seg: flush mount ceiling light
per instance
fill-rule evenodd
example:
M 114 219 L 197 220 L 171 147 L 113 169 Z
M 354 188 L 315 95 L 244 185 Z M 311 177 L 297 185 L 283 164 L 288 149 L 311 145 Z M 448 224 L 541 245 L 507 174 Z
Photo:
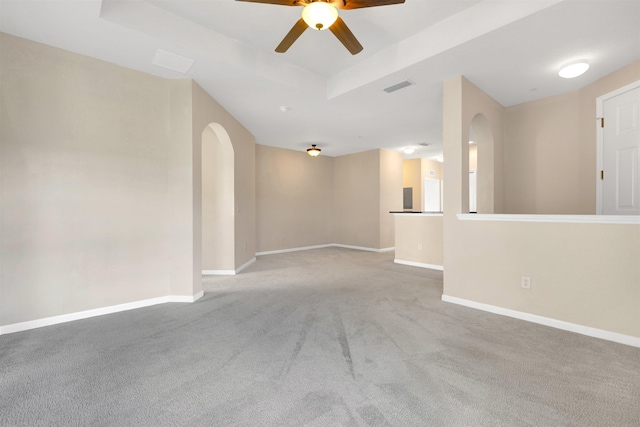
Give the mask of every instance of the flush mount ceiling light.
M 578 60 L 580 61 L 575 61 L 566 65 L 562 67 L 558 73 L 560 77 L 567 78 L 574 78 L 579 76 L 586 72 L 589 68 L 589 63 L 585 60 Z
M 415 152 L 415 149 L 412 147 L 405 147 L 403 150 L 405 154 L 411 154 Z
M 312 147 L 308 149 L 307 150 L 308 155 L 309 155 L 312 157 L 316 157 L 320 155 L 321 151 L 322 150 L 318 148 L 317 149 L 316 144 L 312 144 Z
M 338 11 L 333 5 L 321 1 L 317 1 L 306 5 L 303 9 L 302 14 L 302 18 L 304 21 L 310 28 L 318 30 L 324 30 L 330 27 L 338 18 Z

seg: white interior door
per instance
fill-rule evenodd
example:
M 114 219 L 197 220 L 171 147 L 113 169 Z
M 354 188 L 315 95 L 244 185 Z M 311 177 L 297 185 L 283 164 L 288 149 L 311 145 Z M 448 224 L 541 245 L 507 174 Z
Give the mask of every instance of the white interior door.
M 604 120 L 602 148 L 602 213 L 609 215 L 640 215 L 640 87 L 636 87 L 603 101 L 603 114 Z
M 441 197 L 440 188 L 441 190 L 440 180 L 436 179 L 428 178 L 424 178 L 423 192 L 424 208 L 423 210 L 427 212 L 441 212 Z
M 477 178 L 476 171 L 474 170 L 469 172 L 469 213 L 473 213 L 477 212 Z

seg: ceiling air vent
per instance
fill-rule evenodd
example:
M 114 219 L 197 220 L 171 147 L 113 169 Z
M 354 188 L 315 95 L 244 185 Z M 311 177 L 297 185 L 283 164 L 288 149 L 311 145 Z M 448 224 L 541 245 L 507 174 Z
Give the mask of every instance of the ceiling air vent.
M 401 89 L 416 84 L 410 80 L 406 80 L 388 87 L 383 89 L 385 92 L 390 93 L 394 92 Z

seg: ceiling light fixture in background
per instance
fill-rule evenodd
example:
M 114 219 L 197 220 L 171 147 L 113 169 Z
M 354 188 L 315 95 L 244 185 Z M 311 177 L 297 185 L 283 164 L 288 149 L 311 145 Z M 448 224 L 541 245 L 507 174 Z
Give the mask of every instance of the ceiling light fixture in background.
M 412 147 L 405 147 L 403 150 L 405 154 L 413 154 L 415 151 L 416 150 Z
M 585 60 L 578 60 L 580 61 L 575 61 L 566 65 L 562 67 L 558 73 L 560 77 L 567 78 L 574 78 L 579 76 L 585 73 L 589 68 L 589 63 Z
M 302 18 L 304 21 L 311 29 L 322 30 L 329 28 L 338 18 L 338 10 L 332 5 L 322 1 L 315 1 L 315 2 L 307 4 L 302 11 Z
M 317 148 L 316 145 L 317 144 L 312 144 L 312 147 L 308 149 L 307 148 L 307 153 L 312 157 L 316 157 L 320 155 L 321 149 Z

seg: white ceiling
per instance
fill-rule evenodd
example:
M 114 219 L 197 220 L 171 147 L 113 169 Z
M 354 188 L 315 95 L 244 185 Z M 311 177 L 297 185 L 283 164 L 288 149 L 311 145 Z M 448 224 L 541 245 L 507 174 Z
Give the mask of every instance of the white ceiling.
M 378 148 L 397 150 L 410 145 L 418 148 L 411 157 L 435 157 L 442 152 L 442 81 L 462 74 L 506 107 L 512 105 L 578 89 L 640 58 L 640 1 L 636 0 L 406 0 L 405 4 L 341 11 L 341 16 L 365 49 L 353 57 L 329 31 L 307 30 L 285 54 L 274 53 L 274 49 L 300 16 L 301 8 L 221 0 L 0 0 L 0 31 L 168 78 L 191 77 L 256 136 L 257 143 L 303 151 L 315 142 L 325 155 L 336 156 Z M 151 64 L 158 48 L 196 61 L 186 75 Z M 569 81 L 556 76 L 560 65 L 579 58 L 588 59 L 592 68 L 581 77 Z M 415 85 L 390 94 L 382 89 L 409 78 Z M 421 142 L 431 144 L 428 148 L 418 146 Z M 281 105 L 291 109 L 281 113 Z

